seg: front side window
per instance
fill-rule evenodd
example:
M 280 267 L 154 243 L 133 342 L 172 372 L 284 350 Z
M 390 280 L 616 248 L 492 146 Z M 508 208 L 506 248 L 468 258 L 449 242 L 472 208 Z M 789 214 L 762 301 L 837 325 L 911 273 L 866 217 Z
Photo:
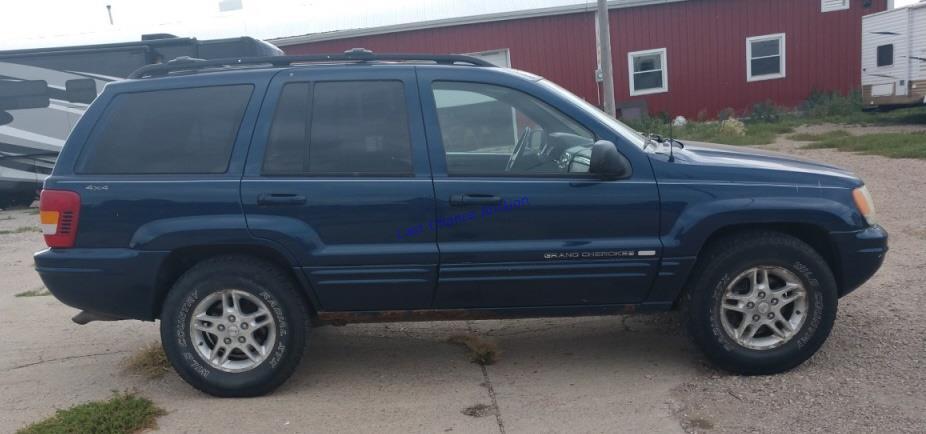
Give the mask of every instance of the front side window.
M 101 123 L 97 125 L 78 163 L 77 172 L 84 174 L 217 174 L 226 172 L 234 142 L 253 87 L 249 85 L 235 85 L 180 89 L 175 89 L 123 94 L 115 97 Z
M 486 84 L 462 82 L 435 82 L 432 86 L 449 175 L 482 175 L 495 176 L 518 175 L 549 175 L 587 172 L 591 146 L 594 142 L 594 135 L 584 127 L 552 107 L 529 95 L 510 88 Z
M 892 44 L 877 46 L 877 67 L 892 66 L 894 63 L 894 45 Z
M 747 38 L 747 81 L 756 81 L 780 78 L 785 77 L 786 65 L 786 47 L 784 34 L 769 35 Z
M 628 54 L 629 64 L 630 88 L 630 94 L 633 96 L 664 92 L 668 92 L 666 48 L 644 51 L 632 52 Z
M 411 148 L 406 102 L 403 83 L 398 81 L 345 81 L 341 82 L 292 83 L 283 87 L 273 120 L 262 172 L 268 175 L 408 175 L 412 173 Z

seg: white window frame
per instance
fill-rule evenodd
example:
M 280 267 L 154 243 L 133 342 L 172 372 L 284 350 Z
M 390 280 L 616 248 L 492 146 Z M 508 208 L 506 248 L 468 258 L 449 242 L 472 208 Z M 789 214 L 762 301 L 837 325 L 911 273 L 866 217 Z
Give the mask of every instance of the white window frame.
M 667 70 L 668 72 L 667 52 L 666 48 L 655 49 L 631 52 L 628 53 L 629 92 L 631 96 L 645 95 L 668 92 L 669 88 L 668 77 Z M 634 58 L 656 54 L 660 55 L 662 78 L 662 87 L 658 88 L 653 88 L 636 91 L 634 84 L 635 73 L 634 68 Z
M 846 10 L 850 9 L 851 5 L 851 0 L 841 0 L 842 4 L 840 5 L 835 5 L 835 2 L 832 0 L 821 0 L 821 13 L 833 12 L 837 11 Z
M 786 33 L 779 33 L 773 34 L 750 37 L 746 39 L 746 55 L 747 77 L 747 82 L 751 82 L 768 80 L 786 78 Z M 780 72 L 778 73 L 754 76 L 752 72 L 752 46 L 754 42 L 760 42 L 778 39 L 780 48 L 778 56 L 771 56 L 759 57 L 758 59 L 774 57 L 780 57 Z

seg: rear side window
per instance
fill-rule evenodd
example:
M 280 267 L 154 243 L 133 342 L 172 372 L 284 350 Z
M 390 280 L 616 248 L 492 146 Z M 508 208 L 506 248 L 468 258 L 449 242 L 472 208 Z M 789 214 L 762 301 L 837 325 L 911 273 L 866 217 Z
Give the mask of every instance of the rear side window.
M 291 83 L 284 86 L 274 117 L 263 166 L 263 173 L 267 175 L 407 175 L 412 173 L 410 136 L 403 83 L 398 81 L 356 81 L 342 82 Z
M 175 89 L 118 95 L 110 105 L 100 125 L 96 127 L 79 161 L 77 172 L 84 174 L 215 174 L 226 173 L 234 141 L 253 88 L 250 84 L 180 89 Z

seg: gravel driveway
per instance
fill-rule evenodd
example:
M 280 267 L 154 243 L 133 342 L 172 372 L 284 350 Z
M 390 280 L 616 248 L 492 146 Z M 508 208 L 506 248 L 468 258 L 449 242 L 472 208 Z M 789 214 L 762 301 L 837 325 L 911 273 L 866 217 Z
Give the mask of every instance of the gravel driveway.
M 53 414 L 55 409 L 110 396 L 111 390 L 136 390 L 168 411 L 157 423 L 164 432 L 450 432 L 521 433 L 554 432 L 925 432 L 926 420 L 926 300 L 926 160 L 896 160 L 824 150 L 802 150 L 783 140 L 767 147 L 850 168 L 865 179 L 877 203 L 879 218 L 891 235 L 891 251 L 883 268 L 869 283 L 843 300 L 832 336 L 816 357 L 790 373 L 767 377 L 739 377 L 712 370 L 681 334 L 675 314 L 623 317 L 373 325 L 321 328 L 311 332 L 308 352 L 295 376 L 272 396 L 254 399 L 214 399 L 196 392 L 172 373 L 153 381 L 124 372 L 124 359 L 157 337 L 157 324 L 136 322 L 96 323 L 81 328 L 68 320 L 75 312 L 50 297 L 13 297 L 20 292 L 42 288 L 32 267 L 31 253 L 43 247 L 33 212 L 0 211 L 0 340 L 6 349 L 0 353 L 0 432 L 8 432 Z M 445 341 L 459 333 L 487 336 L 497 341 L 501 354 L 498 363 L 484 368 L 469 362 L 462 349 Z M 481 404 L 491 408 L 472 417 L 465 409 Z

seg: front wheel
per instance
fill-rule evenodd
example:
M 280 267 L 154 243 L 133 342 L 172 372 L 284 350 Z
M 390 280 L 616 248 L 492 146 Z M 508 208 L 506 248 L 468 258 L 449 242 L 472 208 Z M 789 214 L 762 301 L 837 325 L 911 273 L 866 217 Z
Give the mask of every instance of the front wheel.
M 708 248 L 688 295 L 687 327 L 696 344 L 714 364 L 726 370 L 747 375 L 770 374 L 786 371 L 804 362 L 818 350 L 830 333 L 836 314 L 838 297 L 834 277 L 826 262 L 813 248 L 796 238 L 781 233 L 765 232 L 738 235 L 724 239 Z
M 199 390 L 216 396 L 229 397 L 259 396 L 272 391 L 291 375 L 300 361 L 305 343 L 307 317 L 304 304 L 291 280 L 283 271 L 274 265 L 254 258 L 235 256 L 225 256 L 206 260 L 194 266 L 180 277 L 166 298 L 161 314 L 161 339 L 167 358 L 181 377 Z

